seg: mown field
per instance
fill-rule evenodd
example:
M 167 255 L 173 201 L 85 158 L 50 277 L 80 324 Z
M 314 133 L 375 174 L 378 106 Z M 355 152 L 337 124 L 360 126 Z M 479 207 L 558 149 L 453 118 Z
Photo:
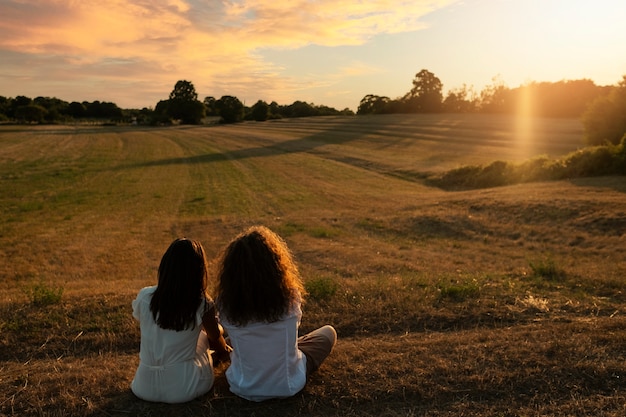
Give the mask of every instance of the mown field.
M 0 415 L 84 416 L 171 415 L 270 416 L 626 416 L 626 317 L 624 285 L 626 278 L 626 180 L 622 177 L 600 177 L 449 192 L 428 185 L 429 177 L 463 165 L 488 163 L 495 160 L 522 161 L 541 154 L 557 158 L 582 147 L 582 129 L 578 121 L 541 119 L 521 121 L 506 116 L 394 115 L 387 116 L 296 119 L 228 126 L 163 128 L 70 126 L 0 126 L 0 364 Z M 299 395 L 289 399 L 256 404 L 232 396 L 219 366 L 215 387 L 209 394 L 184 405 L 151 404 L 136 399 L 128 388 L 138 362 L 139 328 L 132 318 L 130 304 L 140 287 L 155 284 L 159 259 L 173 238 L 184 236 L 200 240 L 211 258 L 237 233 L 252 224 L 265 224 L 281 234 L 292 248 L 310 292 L 304 311 L 302 332 L 330 322 L 340 334 L 336 349 Z

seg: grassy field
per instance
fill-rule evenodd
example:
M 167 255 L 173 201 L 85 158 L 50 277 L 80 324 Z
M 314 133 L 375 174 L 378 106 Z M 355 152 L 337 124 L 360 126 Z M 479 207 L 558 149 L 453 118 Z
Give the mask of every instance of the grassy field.
M 0 126 L 0 351 L 0 415 L 85 416 L 169 415 L 272 416 L 622 416 L 626 414 L 626 318 L 624 284 L 626 277 L 626 182 L 624 177 L 601 177 L 452 192 L 428 186 L 427 178 L 459 166 L 503 160 L 520 161 L 539 155 L 560 157 L 582 146 L 582 130 L 578 121 L 541 119 L 522 122 L 506 116 L 394 115 L 387 116 L 296 119 L 228 126 L 163 128 L 54 126 L 30 127 Z M 138 362 L 139 330 L 129 306 L 140 287 L 155 284 L 159 259 L 174 237 L 184 236 L 200 240 L 211 258 L 242 228 L 263 223 L 283 236 L 294 251 L 310 294 L 304 309 L 302 332 L 330 322 L 340 334 L 337 348 L 300 394 L 290 399 L 254 404 L 233 396 L 219 367 L 213 391 L 184 405 L 151 404 L 136 399 L 128 388 Z

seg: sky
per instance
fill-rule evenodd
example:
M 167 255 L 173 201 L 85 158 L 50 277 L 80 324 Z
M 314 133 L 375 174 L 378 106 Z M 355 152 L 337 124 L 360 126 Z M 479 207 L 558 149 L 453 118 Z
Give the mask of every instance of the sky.
M 250 107 L 258 100 L 286 105 L 298 100 L 339 109 L 356 110 L 361 99 L 369 94 L 398 98 L 409 92 L 416 74 L 425 68 L 441 80 L 445 92 L 465 86 L 477 92 L 496 83 L 512 88 L 531 82 L 555 82 L 563 80 L 591 79 L 598 85 L 616 85 L 626 73 L 626 0 L 163 0 L 0 0 L 0 96 L 56 97 L 66 101 L 110 101 L 123 108 L 153 108 L 159 100 L 166 100 L 178 80 L 192 81 L 200 98 L 233 95 Z

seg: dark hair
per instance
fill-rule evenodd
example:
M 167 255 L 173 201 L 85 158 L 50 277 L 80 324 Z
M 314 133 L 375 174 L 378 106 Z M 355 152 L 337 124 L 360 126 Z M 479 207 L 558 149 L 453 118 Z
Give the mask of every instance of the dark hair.
M 150 309 L 156 322 L 161 328 L 174 330 L 178 331 L 196 327 L 196 314 L 202 300 L 206 298 L 207 272 L 207 264 L 204 249 L 199 242 L 183 238 L 174 240 L 162 257 L 158 271 L 158 284 L 150 303 Z
M 265 226 L 254 226 L 239 235 L 225 248 L 218 264 L 216 302 L 221 315 L 233 324 L 241 326 L 251 322 L 275 322 L 287 314 L 292 306 L 301 301 L 305 291 L 298 269 L 286 244 L 279 236 Z

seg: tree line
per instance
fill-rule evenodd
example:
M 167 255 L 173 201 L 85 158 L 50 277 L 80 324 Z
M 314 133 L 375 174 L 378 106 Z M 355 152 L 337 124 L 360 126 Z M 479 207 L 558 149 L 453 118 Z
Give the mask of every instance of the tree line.
M 190 81 L 180 80 L 175 85 L 168 99 L 159 101 L 154 108 L 132 109 L 123 109 L 110 102 L 68 102 L 57 98 L 43 97 L 30 98 L 25 96 L 11 98 L 0 96 L 0 122 L 35 123 L 63 123 L 72 122 L 127 123 L 151 125 L 184 124 L 200 124 L 210 120 L 216 120 L 223 123 L 233 123 L 249 120 L 263 121 L 271 119 L 336 115 L 355 115 L 350 109 L 338 110 L 329 106 L 311 104 L 303 101 L 296 101 L 289 105 L 280 105 L 274 101 L 269 104 L 260 100 L 249 108 L 235 96 L 225 95 L 218 99 L 210 96 L 200 102 L 194 86 Z
M 265 121 L 270 119 L 338 115 L 355 115 L 349 108 L 340 111 L 328 106 L 311 104 L 303 101 L 296 101 L 289 105 L 280 105 L 275 101 L 268 103 L 260 99 L 249 108 L 235 96 L 225 95 L 218 99 L 212 96 L 206 96 L 202 102 L 198 100 L 198 95 L 192 82 L 185 80 L 179 80 L 175 85 L 168 99 L 159 101 L 155 107 L 153 121 L 161 124 L 166 123 L 200 124 L 205 117 L 219 118 L 221 123 L 236 123 L 246 120 Z
M 14 98 L 8 98 L 0 95 L 0 122 L 4 122 L 11 121 L 29 123 L 55 123 L 76 120 L 94 119 L 114 121 L 122 120 L 125 112 L 114 103 L 97 101 L 89 102 L 85 101 L 81 102 L 67 102 L 58 98 L 42 97 L 37 97 L 33 99 L 26 96 L 18 96 Z
M 411 90 L 401 97 L 394 99 L 384 96 L 368 94 L 359 102 L 357 115 L 407 113 L 466 113 L 517 114 L 521 112 L 529 116 L 546 117 L 581 118 L 584 126 L 587 143 L 593 145 L 608 143 L 618 144 L 626 132 L 626 74 L 617 86 L 598 86 L 592 81 L 587 79 L 555 82 L 534 82 L 512 89 L 505 86 L 503 82 L 496 78 L 479 93 L 466 86 L 450 90 L 444 98 L 443 91 L 443 84 L 437 76 L 424 68 L 414 76 Z
M 626 133 L 626 74 L 616 86 L 598 86 L 592 81 L 587 79 L 555 82 L 534 82 L 515 88 L 508 88 L 497 78 L 479 93 L 466 86 L 450 90 L 444 98 L 442 81 L 430 71 L 424 69 L 417 73 L 412 82 L 412 88 L 404 95 L 395 99 L 371 94 L 366 95 L 359 103 L 357 115 L 404 113 L 478 113 L 515 114 L 523 110 L 528 116 L 549 117 L 581 118 L 585 131 L 585 140 L 591 145 L 610 143 L 617 144 Z M 57 98 L 18 96 L 14 98 L 0 97 L 0 122 L 37 123 L 63 123 L 81 121 L 101 123 L 127 123 L 151 125 L 186 124 L 199 124 L 208 122 L 235 123 L 246 120 L 265 121 L 269 119 L 338 115 L 355 115 L 350 109 L 339 110 L 326 106 L 297 101 L 289 105 L 280 105 L 274 101 L 270 103 L 260 100 L 248 107 L 235 96 L 225 95 L 218 99 L 209 95 L 200 101 L 192 82 L 179 79 L 167 99 L 159 101 L 154 108 L 132 109 L 122 109 L 114 103 L 97 101 L 67 102 Z
M 611 86 L 598 86 L 592 81 L 587 79 L 555 82 L 534 82 L 515 88 L 509 88 L 497 77 L 479 93 L 471 87 L 465 86 L 449 90 L 444 98 L 443 84 L 437 76 L 424 68 L 416 74 L 412 82 L 412 88 L 404 95 L 395 99 L 371 94 L 366 95 L 359 103 L 357 114 L 410 113 L 494 113 L 511 114 L 517 112 L 524 98 L 530 101 L 529 115 L 543 117 L 562 117 L 569 118 L 580 117 L 590 103 L 610 90 Z

